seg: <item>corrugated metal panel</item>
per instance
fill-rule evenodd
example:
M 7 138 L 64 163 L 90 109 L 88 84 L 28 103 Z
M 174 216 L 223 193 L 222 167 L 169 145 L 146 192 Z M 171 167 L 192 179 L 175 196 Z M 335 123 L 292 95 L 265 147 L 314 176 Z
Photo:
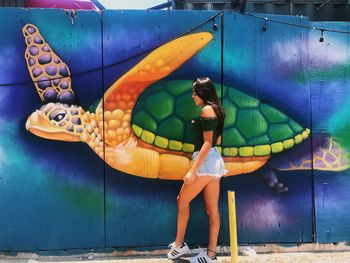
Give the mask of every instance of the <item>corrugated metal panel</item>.
M 24 4 L 24 0 L 0 0 L 0 7 L 22 7 Z
M 247 0 L 245 8 L 245 12 L 258 13 L 264 13 L 284 15 L 299 15 L 308 16 L 310 20 L 319 21 L 350 21 L 350 6 L 347 0 L 333 0 L 327 3 L 327 0 L 316 0 L 312 1 L 302 0 L 293 0 L 287 1 L 279 0 L 275 1 L 271 0 Z M 229 9 L 233 10 L 237 9 L 240 0 L 219 0 L 221 1 L 209 0 L 205 1 L 201 0 L 175 0 L 175 9 L 186 10 L 190 9 L 191 10 L 209 9 L 218 10 Z

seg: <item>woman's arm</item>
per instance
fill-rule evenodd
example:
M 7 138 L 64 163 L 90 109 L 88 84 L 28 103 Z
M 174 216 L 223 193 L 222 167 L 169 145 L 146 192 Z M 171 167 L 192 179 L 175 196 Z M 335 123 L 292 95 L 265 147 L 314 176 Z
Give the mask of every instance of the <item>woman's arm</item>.
M 212 147 L 213 131 L 203 131 L 203 138 L 204 142 L 200 150 L 197 158 L 193 163 L 192 167 L 191 168 L 184 178 L 185 183 L 190 184 L 194 179 L 196 175 L 198 169 L 203 163 L 207 156 L 209 152 L 211 147 Z M 211 106 L 208 105 L 204 107 L 203 108 L 200 116 L 206 118 L 215 118 L 216 116 L 215 112 Z
M 216 145 L 220 145 L 221 143 L 221 138 L 222 140 L 221 135 L 218 137 L 217 138 Z

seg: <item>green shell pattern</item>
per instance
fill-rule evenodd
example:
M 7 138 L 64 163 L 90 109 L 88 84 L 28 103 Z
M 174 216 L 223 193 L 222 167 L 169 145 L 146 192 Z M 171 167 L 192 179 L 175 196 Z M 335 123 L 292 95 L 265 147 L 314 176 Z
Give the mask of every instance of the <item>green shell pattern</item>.
M 226 113 L 223 137 L 221 148 L 223 155 L 232 157 L 239 156 L 244 157 L 263 156 L 277 153 L 290 148 L 306 139 L 309 135 L 310 129 L 305 129 L 293 120 L 278 110 L 232 87 L 223 86 L 224 99 L 223 103 Z M 199 116 L 201 108 L 195 106 L 192 97 L 192 80 L 173 80 L 171 81 L 160 81 L 145 90 L 139 97 L 134 107 L 132 117 L 132 128 L 136 136 L 146 143 L 152 144 L 160 148 L 190 153 L 194 151 L 193 136 L 191 128 L 191 120 Z M 216 85 L 217 94 L 221 97 L 220 85 Z

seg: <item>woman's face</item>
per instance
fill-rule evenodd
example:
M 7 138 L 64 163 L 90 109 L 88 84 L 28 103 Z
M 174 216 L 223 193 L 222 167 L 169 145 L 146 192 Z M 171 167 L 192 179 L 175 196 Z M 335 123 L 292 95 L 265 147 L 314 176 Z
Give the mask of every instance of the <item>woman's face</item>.
M 192 97 L 196 106 L 204 106 L 204 103 L 202 99 L 198 96 L 194 90 L 192 92 Z

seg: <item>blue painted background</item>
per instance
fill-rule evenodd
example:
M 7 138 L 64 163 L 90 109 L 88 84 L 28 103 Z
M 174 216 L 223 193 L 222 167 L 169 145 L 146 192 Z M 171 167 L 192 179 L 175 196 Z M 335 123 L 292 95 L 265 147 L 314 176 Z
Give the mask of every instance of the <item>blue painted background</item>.
M 6 35 L 1 41 L 0 66 L 1 70 L 0 77 L 0 98 L 1 102 L 0 127 L 1 132 L 0 141 L 0 222 L 0 250 L 24 250 L 104 247 L 104 163 L 92 153 L 87 145 L 43 140 L 25 131 L 25 122 L 29 113 L 41 106 L 41 102 L 27 72 L 24 56 L 25 46 L 21 29 L 27 23 L 36 24 L 52 46 L 70 67 L 76 92 L 86 94 L 78 98 L 82 106 L 87 106 L 94 101 L 93 96 L 102 96 L 102 75 L 101 70 L 83 73 L 92 69 L 100 69 L 102 48 L 100 16 L 93 12 L 81 12 L 73 25 L 68 15 L 64 11 L 40 10 L 0 9 L 1 22 L 0 31 Z
M 45 39 L 70 68 L 73 85 L 79 104 L 86 109 L 102 96 L 106 89 L 158 45 L 165 43 L 192 29 L 217 13 L 208 11 L 132 11 L 78 12 L 75 18 L 60 10 L 40 10 L 0 9 L 0 32 L 2 36 L 0 44 L 0 250 L 72 249 L 76 248 L 164 246 L 174 240 L 176 227 L 176 199 L 181 182 L 145 179 L 121 173 L 109 167 L 85 144 L 45 140 L 27 132 L 25 128 L 26 117 L 42 104 L 29 77 L 24 58 L 25 45 L 22 34 L 22 26 L 31 22 L 38 27 Z M 166 79 L 193 79 L 199 76 L 209 76 L 217 83 L 236 88 L 280 110 L 316 134 L 327 133 L 337 138 L 345 148 L 349 149 L 348 72 L 349 64 L 348 35 L 325 32 L 325 42 L 319 42 L 320 32 L 268 22 L 266 32 L 262 31 L 263 20 L 240 14 L 226 12 L 193 31 L 210 31 L 214 36 L 214 40 Z M 348 172 L 296 171 L 278 172 L 279 177 L 290 189 L 288 193 L 278 194 L 266 186 L 260 178 L 260 170 L 253 173 L 223 179 L 220 202 L 222 226 L 219 241 L 222 246 L 229 243 L 226 190 L 235 190 L 237 198 L 237 222 L 239 243 L 328 242 L 348 241 L 350 237 L 348 193 L 350 189 Z M 187 235 L 187 242 L 192 245 L 207 243 L 207 220 L 199 196 L 193 203 Z M 283 16 L 269 16 L 270 18 L 296 24 L 350 31 L 346 23 L 310 23 L 307 18 Z M 288 160 L 290 152 L 273 158 L 271 164 Z M 311 158 L 312 138 L 302 144 Z M 289 151 L 296 155 L 300 149 L 296 147 Z M 218 31 L 213 28 L 214 22 L 218 25 Z

